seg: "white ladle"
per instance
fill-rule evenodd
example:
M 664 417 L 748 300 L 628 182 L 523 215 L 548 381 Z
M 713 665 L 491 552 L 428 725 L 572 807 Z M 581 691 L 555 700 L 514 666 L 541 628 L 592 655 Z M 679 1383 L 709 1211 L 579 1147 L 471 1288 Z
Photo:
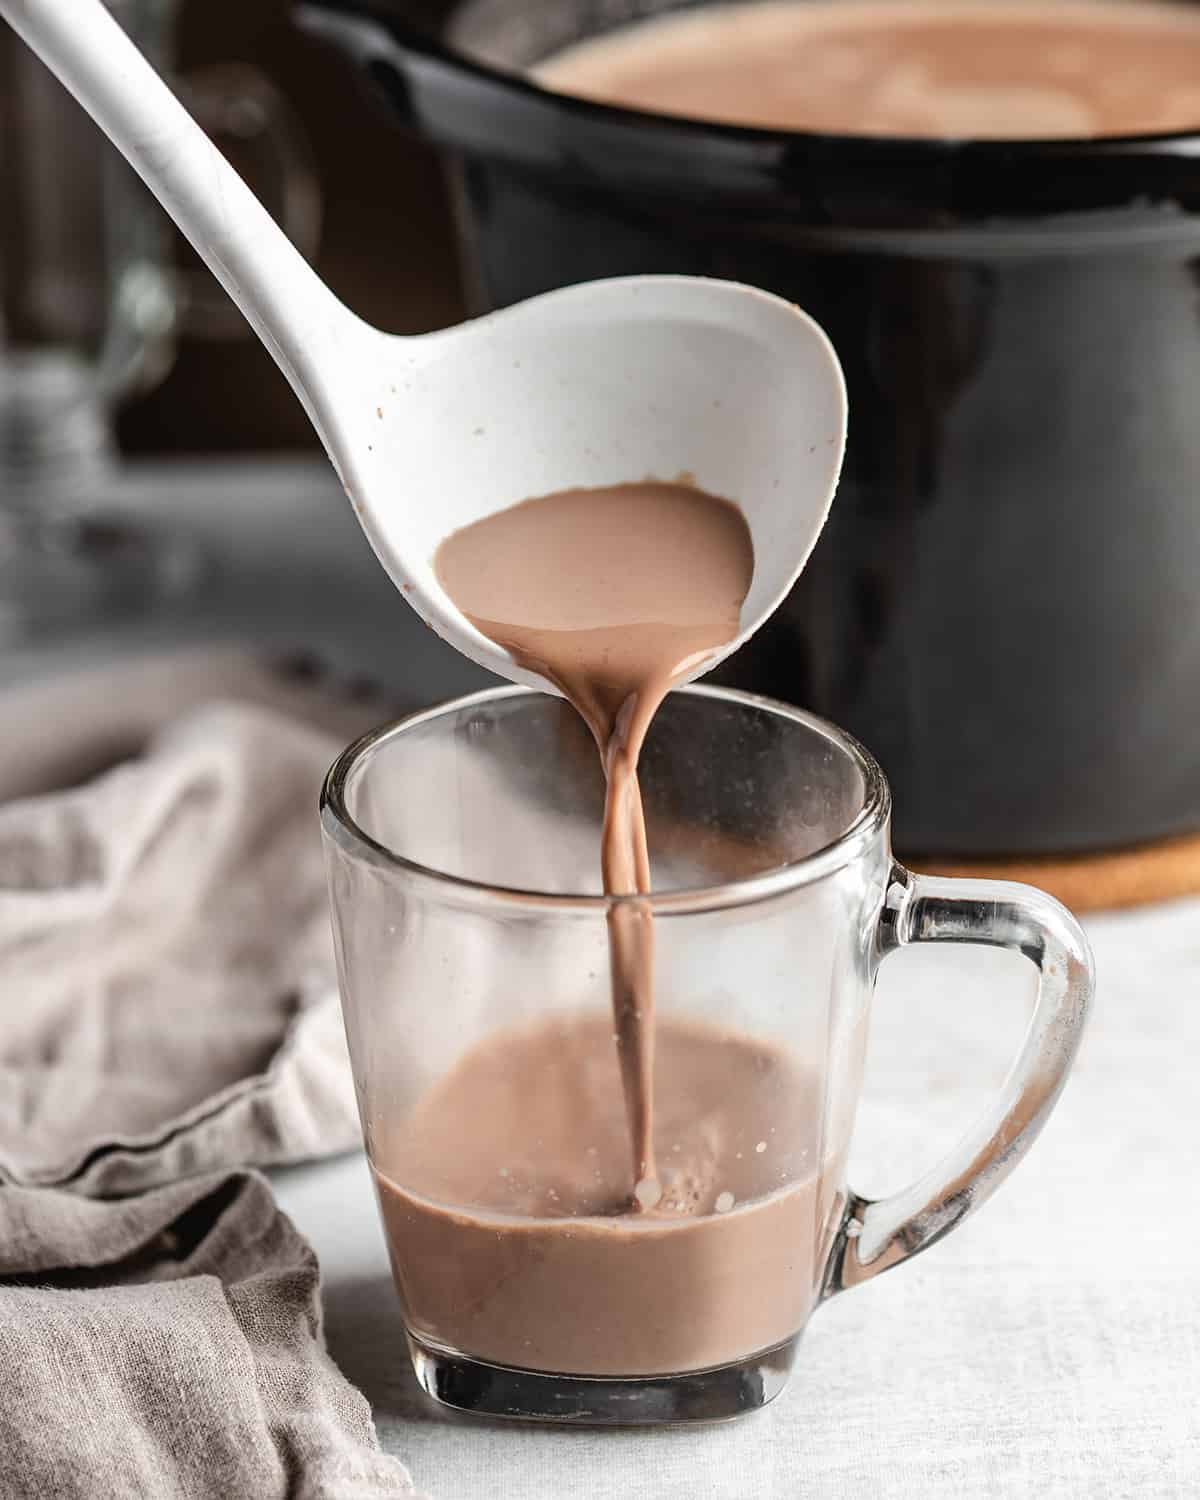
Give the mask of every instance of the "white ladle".
M 824 523 L 840 471 L 846 423 L 845 389 L 839 364 L 826 336 L 812 319 L 784 300 L 737 284 L 681 277 L 637 277 L 578 285 L 441 332 L 415 337 L 390 336 L 364 323 L 330 292 L 98 0 L 0 0 L 2 14 L 82 104 L 137 170 L 240 308 L 278 363 L 306 409 L 380 561 L 426 622 L 468 657 L 501 676 L 542 688 L 549 686 L 472 627 L 438 585 L 431 559 L 447 534 L 511 503 L 564 488 L 682 477 L 741 504 L 752 530 L 756 568 L 739 635 L 693 676 L 737 648 L 779 604 L 807 559 Z

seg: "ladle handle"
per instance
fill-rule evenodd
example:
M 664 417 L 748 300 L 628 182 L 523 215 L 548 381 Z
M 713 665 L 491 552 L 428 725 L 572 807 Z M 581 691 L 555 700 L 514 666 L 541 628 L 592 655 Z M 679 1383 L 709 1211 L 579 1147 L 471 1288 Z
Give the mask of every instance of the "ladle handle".
M 329 428 L 324 392 L 339 363 L 338 349 L 351 340 L 359 321 L 328 289 L 99 0 L 0 0 L 0 13 L 67 88 L 133 166 L 241 310 L 291 383 L 323 441 Z

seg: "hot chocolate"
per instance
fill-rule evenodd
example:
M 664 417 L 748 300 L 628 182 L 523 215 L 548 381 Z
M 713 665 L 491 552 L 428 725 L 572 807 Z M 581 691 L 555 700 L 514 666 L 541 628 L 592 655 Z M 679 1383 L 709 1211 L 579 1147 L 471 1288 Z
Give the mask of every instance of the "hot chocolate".
M 735 505 L 687 485 L 647 482 L 552 493 L 500 511 L 450 536 L 437 551 L 436 572 L 447 593 L 475 626 L 561 690 L 585 720 L 598 745 L 608 784 L 600 859 L 605 893 L 616 897 L 650 893 L 650 868 L 636 764 L 649 723 L 667 691 L 698 662 L 734 637 L 753 572 L 753 550 L 747 522 Z M 653 923 L 649 909 L 625 902 L 609 910 L 614 1027 L 629 1120 L 632 1158 L 631 1192 L 641 1207 L 652 1207 L 660 1190 L 653 1151 Z
M 499 1034 L 469 1052 L 408 1116 L 375 1141 L 375 1178 L 407 1324 L 425 1340 L 496 1363 L 598 1376 L 666 1374 L 734 1362 L 792 1338 L 811 1312 L 837 1217 L 840 1163 L 820 1161 L 822 1082 L 783 1053 L 733 1033 L 663 1018 L 658 1022 L 654 1141 L 663 1191 L 653 1210 L 629 1213 L 628 1147 L 609 1018 L 594 1014 Z
M 1200 126 L 1200 9 L 1146 0 L 1006 0 L 766 0 L 753 4 L 707 6 L 632 26 L 565 51 L 538 67 L 535 77 L 550 88 L 638 108 L 729 123 L 822 132 L 922 137 L 1071 138 L 1189 130 Z
M 736 1361 L 791 1339 L 810 1312 L 836 1214 L 837 1164 L 824 1160 L 821 1080 L 766 1043 L 713 1028 L 654 1020 L 652 912 L 648 903 L 625 899 L 608 908 L 612 1015 L 569 1014 L 490 1038 L 467 1053 L 394 1129 L 374 1141 L 373 1167 L 408 1325 L 422 1337 L 480 1360 L 580 1375 L 671 1374 Z M 737 506 L 685 484 L 648 482 L 546 495 L 497 513 L 447 538 L 434 560 L 439 581 L 473 624 L 562 691 L 593 732 L 607 778 L 601 861 L 605 893 L 623 898 L 649 895 L 651 870 L 636 767 L 647 727 L 669 688 L 735 635 L 755 564 L 749 528 Z

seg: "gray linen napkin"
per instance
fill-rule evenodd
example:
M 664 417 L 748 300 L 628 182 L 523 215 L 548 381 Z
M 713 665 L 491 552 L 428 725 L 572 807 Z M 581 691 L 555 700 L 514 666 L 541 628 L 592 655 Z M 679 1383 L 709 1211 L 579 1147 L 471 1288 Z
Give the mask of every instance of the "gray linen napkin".
M 349 1149 L 359 1138 L 336 992 L 316 811 L 319 783 L 338 742 L 271 709 L 233 703 L 199 706 L 154 733 L 140 755 L 80 785 L 0 805 L 0 1184 L 61 1185 L 95 1196 L 126 1193 L 220 1166 L 280 1163 Z M 88 722 L 65 725 L 80 759 L 86 759 Z M 94 709 L 112 733 L 113 705 L 94 693 Z
M 134 660 L 10 688 L 0 698 L 0 1048 L 0 1498 L 10 1500 L 71 1500 L 101 1496 L 154 1500 L 363 1500 L 413 1492 L 402 1466 L 379 1453 L 367 1404 L 342 1378 L 322 1349 L 316 1260 L 257 1175 L 228 1168 L 284 1162 L 351 1148 L 359 1138 L 337 1000 L 315 806 L 321 777 L 342 740 L 380 706 L 352 704 L 281 677 L 244 653 L 227 650 Z
M 342 1377 L 321 1347 L 316 1258 L 255 1173 L 213 1174 L 116 1202 L 95 1202 L 63 1190 L 0 1188 L 0 1494 L 10 1500 L 286 1500 L 365 1500 L 414 1493 L 404 1468 L 379 1451 L 367 1402 Z

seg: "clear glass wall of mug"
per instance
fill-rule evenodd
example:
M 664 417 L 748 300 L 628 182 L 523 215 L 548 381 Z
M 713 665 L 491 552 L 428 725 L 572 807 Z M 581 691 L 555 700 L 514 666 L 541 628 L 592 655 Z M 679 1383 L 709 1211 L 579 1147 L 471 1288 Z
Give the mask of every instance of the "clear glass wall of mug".
M 141 183 L 62 86 L 8 28 L 0 26 L 0 639 L 65 624 L 86 614 L 142 603 L 191 574 L 190 560 L 166 537 L 100 519 L 94 505 L 111 480 L 114 451 L 110 416 L 118 402 L 153 385 L 169 370 L 179 332 L 240 336 L 241 323 L 219 289 L 174 265 L 175 230 Z M 285 104 L 262 75 L 238 64 L 177 81 L 175 86 L 220 145 L 226 135 L 240 146 L 239 163 L 263 193 L 306 253 L 315 248 L 320 206 L 306 146 Z M 180 0 L 105 0 L 118 19 L 158 68 L 171 76 Z

